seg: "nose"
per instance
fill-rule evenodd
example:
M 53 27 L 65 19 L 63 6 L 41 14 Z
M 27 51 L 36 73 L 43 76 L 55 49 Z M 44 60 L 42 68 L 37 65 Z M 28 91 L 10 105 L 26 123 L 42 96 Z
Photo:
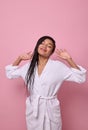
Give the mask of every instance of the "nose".
M 42 47 L 47 48 L 47 45 L 45 44 L 42 45 L 44 46 Z

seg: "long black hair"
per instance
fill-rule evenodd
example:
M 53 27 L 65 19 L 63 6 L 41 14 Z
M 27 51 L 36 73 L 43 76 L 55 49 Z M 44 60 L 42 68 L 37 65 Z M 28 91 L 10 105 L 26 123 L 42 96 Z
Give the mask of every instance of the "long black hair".
M 38 64 L 38 59 L 39 61 L 38 54 L 39 56 L 38 52 L 38 48 L 41 43 L 42 45 L 42 42 L 46 39 L 48 39 L 52 41 L 53 43 L 53 47 L 52 54 L 54 52 L 56 45 L 55 46 L 55 41 L 52 37 L 48 36 L 44 36 L 42 37 L 38 40 L 34 50 L 33 56 L 28 70 L 26 76 L 26 83 L 28 87 L 28 85 L 32 86 L 34 81 L 34 75 L 35 77 L 34 72 L 36 64 Z

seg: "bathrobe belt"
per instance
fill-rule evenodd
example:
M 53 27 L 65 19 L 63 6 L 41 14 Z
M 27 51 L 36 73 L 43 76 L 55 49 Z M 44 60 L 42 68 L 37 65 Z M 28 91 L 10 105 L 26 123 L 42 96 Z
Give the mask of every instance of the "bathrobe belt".
M 34 117 L 36 117 L 37 119 L 39 107 L 39 100 L 42 99 L 47 100 L 51 100 L 57 98 L 56 94 L 55 96 L 48 96 L 48 97 L 37 95 L 38 96 L 34 95 L 33 98 L 34 105 L 33 108 L 33 113 Z

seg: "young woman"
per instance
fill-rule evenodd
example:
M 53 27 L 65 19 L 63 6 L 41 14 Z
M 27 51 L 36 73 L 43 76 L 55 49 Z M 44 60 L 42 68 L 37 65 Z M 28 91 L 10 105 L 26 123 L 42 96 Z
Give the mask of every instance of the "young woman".
M 51 54 L 55 51 L 56 44 L 55 46 L 55 41 L 52 37 L 48 36 L 43 36 L 38 40 L 35 48 L 33 54 L 30 52 L 26 54 L 21 55 L 17 58 L 13 64 L 9 65 L 6 66 L 6 74 L 9 79 L 14 78 L 22 77 L 26 84 L 29 91 L 30 91 L 30 95 L 26 100 L 26 114 L 27 130 L 61 130 L 62 128 L 61 115 L 60 108 L 60 104 L 58 99 L 57 98 L 57 92 L 64 80 L 65 81 L 73 81 L 79 83 L 83 83 L 85 80 L 86 74 L 86 70 L 82 67 L 78 65 L 76 65 L 72 58 L 68 53 L 66 50 L 56 50 L 57 56 L 61 58 L 66 61 L 69 65 L 71 67 L 68 67 L 63 63 L 58 60 L 51 60 L 50 58 Z M 18 66 L 22 60 L 23 61 L 26 60 L 30 61 L 21 67 Z

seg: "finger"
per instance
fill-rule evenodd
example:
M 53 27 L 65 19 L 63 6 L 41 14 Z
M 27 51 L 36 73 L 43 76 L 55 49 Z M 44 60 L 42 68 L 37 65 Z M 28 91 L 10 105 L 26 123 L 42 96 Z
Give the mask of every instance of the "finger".
M 63 50 L 61 49 L 57 49 L 58 54 L 59 53 L 63 52 Z
M 61 52 L 63 52 L 63 49 L 58 50 Z
M 60 49 L 56 49 L 56 52 L 59 53 L 60 51 Z
M 68 52 L 66 51 L 68 50 L 64 49 L 65 52 Z
M 32 51 L 31 51 L 27 53 L 28 55 L 31 54 Z

